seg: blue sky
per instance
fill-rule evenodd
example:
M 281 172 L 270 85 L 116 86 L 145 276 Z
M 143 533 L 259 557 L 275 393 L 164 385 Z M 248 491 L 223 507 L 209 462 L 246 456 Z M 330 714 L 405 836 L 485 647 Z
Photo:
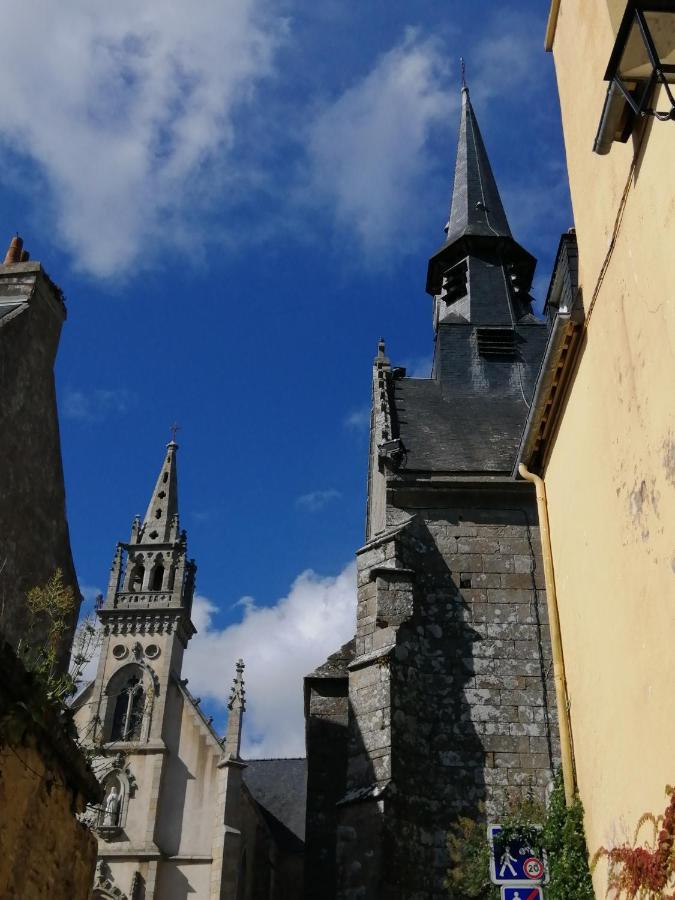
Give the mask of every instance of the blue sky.
M 265 754 L 300 752 L 301 676 L 348 637 L 353 625 L 353 553 L 363 540 L 370 366 L 381 334 L 393 361 L 423 374 L 432 352 L 431 300 L 424 292 L 426 261 L 442 240 L 452 181 L 458 121 L 460 56 L 465 56 L 472 97 L 514 233 L 539 259 L 534 295 L 542 300 L 559 234 L 571 225 L 552 58 L 543 51 L 546 5 L 539 0 L 369 3 L 205 0 L 195 12 L 145 1 L 59 6 L 37 0 L 14 11 L 0 36 L 4 114 L 0 123 L 1 187 L 7 240 L 16 229 L 66 294 L 68 310 L 56 369 L 71 537 L 78 575 L 86 595 L 105 586 L 115 541 L 127 538 L 132 516 L 145 511 L 173 420 L 179 421 L 181 515 L 198 568 L 200 634 L 185 657 L 191 683 L 221 721 L 235 656 L 245 655 L 249 688 L 248 749 Z

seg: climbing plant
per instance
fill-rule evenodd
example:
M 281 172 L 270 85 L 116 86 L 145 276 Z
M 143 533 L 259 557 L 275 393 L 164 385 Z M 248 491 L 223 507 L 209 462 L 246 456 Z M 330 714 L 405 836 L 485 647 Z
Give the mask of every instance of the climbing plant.
M 29 617 L 26 633 L 17 646 L 17 654 L 28 674 L 23 697 L 8 705 L 0 704 L 0 744 L 17 745 L 32 724 L 47 726 L 57 718 L 71 737 L 76 737 L 67 703 L 77 689 L 83 670 L 95 653 L 100 639 L 98 631 L 88 617 L 78 627 L 74 642 L 70 669 L 64 672 L 60 664 L 59 654 L 63 638 L 74 613 L 75 597 L 72 586 L 65 584 L 62 571 L 58 568 L 47 582 L 28 591 L 26 601 Z
M 583 825 L 583 809 L 578 797 L 570 808 L 566 808 L 561 774 L 557 775 L 547 808 L 531 794 L 511 797 L 499 817 L 504 843 L 518 842 L 540 847 L 547 852 L 550 880 L 546 888 L 546 900 L 594 900 L 594 897 Z M 448 835 L 448 850 L 450 862 L 446 884 L 452 900 L 491 900 L 500 896 L 499 888 L 491 884 L 489 871 L 490 855 L 483 809 L 475 819 L 466 817 L 458 819 Z
M 592 862 L 594 868 L 603 857 L 608 863 L 608 892 L 613 891 L 616 898 L 647 900 L 675 900 L 675 788 L 667 786 L 666 791 L 669 801 L 663 814 L 656 816 L 648 812 L 641 816 L 634 832 L 632 846 L 626 843 L 610 849 L 602 847 L 595 853 Z M 652 832 L 650 841 L 638 844 L 645 830 L 649 826 Z

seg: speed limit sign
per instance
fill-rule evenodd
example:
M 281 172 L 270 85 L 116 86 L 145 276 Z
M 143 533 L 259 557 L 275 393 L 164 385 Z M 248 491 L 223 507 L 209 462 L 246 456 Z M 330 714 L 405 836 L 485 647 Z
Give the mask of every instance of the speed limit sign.
M 543 862 L 538 857 L 529 857 L 523 861 L 523 871 L 526 877 L 534 881 L 540 881 L 543 877 L 545 871 Z

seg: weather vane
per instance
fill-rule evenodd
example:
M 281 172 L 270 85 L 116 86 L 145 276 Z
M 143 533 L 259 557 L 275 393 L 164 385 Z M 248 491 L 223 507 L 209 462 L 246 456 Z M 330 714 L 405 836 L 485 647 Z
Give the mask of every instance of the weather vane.
M 181 429 L 181 428 L 182 427 L 175 422 L 170 426 L 170 430 L 172 433 L 172 442 L 176 443 L 176 437 L 177 431 Z

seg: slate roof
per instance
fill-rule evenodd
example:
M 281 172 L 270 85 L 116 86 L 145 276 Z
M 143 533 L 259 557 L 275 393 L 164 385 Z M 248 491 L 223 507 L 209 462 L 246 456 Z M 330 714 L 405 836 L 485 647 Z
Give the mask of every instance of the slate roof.
M 522 399 L 493 397 L 489 395 L 463 396 L 455 400 L 443 394 L 442 386 L 433 379 L 405 379 L 395 383 L 395 400 L 399 423 L 400 435 L 405 451 L 405 469 L 412 470 L 503 473 L 510 473 L 527 414 L 527 407 Z
M 306 785 L 307 773 L 306 758 L 284 758 L 270 759 L 246 760 L 246 767 L 243 772 L 244 782 L 253 799 L 257 804 L 277 843 L 282 849 L 299 852 L 303 849 L 305 834 Z
M 462 107 L 453 192 L 447 237 L 449 243 L 467 234 L 493 237 L 498 235 L 510 238 L 511 232 L 475 114 L 470 100 L 468 88 L 464 87 L 462 91 Z
M 348 666 L 355 656 L 355 638 L 353 638 L 328 657 L 326 661 L 319 666 L 311 673 L 305 677 L 314 678 L 332 678 L 347 677 L 348 673 Z

